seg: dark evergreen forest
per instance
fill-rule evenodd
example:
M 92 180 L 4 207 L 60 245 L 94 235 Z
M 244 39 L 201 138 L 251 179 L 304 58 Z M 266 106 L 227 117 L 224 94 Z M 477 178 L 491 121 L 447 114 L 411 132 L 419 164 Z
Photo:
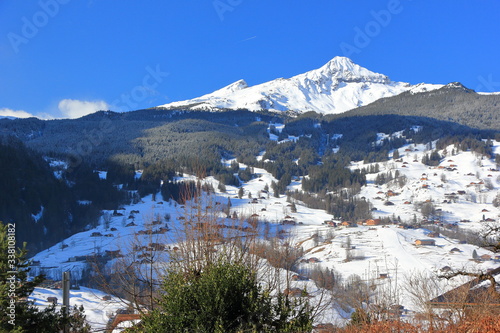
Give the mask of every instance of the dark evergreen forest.
M 245 110 L 225 110 L 211 112 L 158 109 L 150 109 L 124 113 L 102 111 L 75 120 L 0 119 L 0 221 L 17 223 L 19 240 L 27 241 L 34 251 L 41 250 L 75 233 L 96 224 L 102 209 L 116 209 L 145 195 L 161 192 L 165 200 L 172 199 L 180 202 L 186 199 L 185 193 L 194 193 L 195 182 L 178 182 L 176 177 L 184 173 L 194 174 L 200 177 L 213 176 L 225 185 L 238 186 L 254 177 L 253 168 L 264 168 L 278 180 L 271 185 L 270 194 L 276 196 L 284 194 L 309 206 L 326 210 L 333 215 L 353 220 L 371 217 L 371 203 L 353 197 L 366 182 L 366 174 L 376 172 L 373 168 L 352 171 L 347 167 L 351 161 L 380 162 L 387 160 L 391 151 L 408 143 L 427 143 L 437 139 L 436 150 L 451 144 L 458 150 L 470 150 L 493 157 L 487 139 L 500 139 L 498 132 L 470 127 L 466 124 L 415 115 L 382 114 L 378 115 L 363 115 L 346 113 L 339 116 L 324 116 L 313 112 L 297 115 L 288 113 L 252 112 Z M 294 178 L 303 176 L 302 191 L 287 192 L 287 187 Z M 50 160 L 66 161 L 67 168 L 60 169 L 57 178 L 49 164 Z M 226 167 L 221 160 L 232 158 L 251 167 L 240 171 L 238 162 Z M 425 163 L 432 165 L 441 159 L 437 151 L 429 154 Z M 391 134 L 398 131 L 402 134 L 377 141 L 377 133 Z M 107 171 L 107 179 L 100 179 L 98 171 Z M 276 128 L 277 123 L 286 125 L 280 132 Z M 136 170 L 143 170 L 141 178 L 136 177 Z M 386 175 L 383 182 L 395 175 Z M 277 136 L 279 143 L 269 137 Z M 262 159 L 255 158 L 264 151 Z

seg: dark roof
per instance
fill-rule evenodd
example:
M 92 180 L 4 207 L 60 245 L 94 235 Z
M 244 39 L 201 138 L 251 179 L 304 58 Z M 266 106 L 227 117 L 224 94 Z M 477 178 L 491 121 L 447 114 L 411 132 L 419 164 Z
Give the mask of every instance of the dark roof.
M 492 291 L 492 288 L 484 286 L 477 286 L 486 280 L 477 278 L 474 279 L 431 300 L 429 302 L 432 306 L 439 307 L 446 307 L 453 304 L 463 304 L 471 306 L 487 303 L 490 306 L 500 307 L 500 294 L 496 291 Z M 488 272 L 493 276 L 500 274 L 500 267 Z

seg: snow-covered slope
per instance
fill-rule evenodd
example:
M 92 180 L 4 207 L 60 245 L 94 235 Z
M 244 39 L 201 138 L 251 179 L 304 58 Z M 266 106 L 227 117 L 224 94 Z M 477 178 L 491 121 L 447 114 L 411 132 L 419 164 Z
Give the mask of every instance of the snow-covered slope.
M 372 225 L 354 224 L 354 228 L 340 226 L 341 221 L 324 211 L 307 207 L 299 201 L 294 202 L 297 211 L 293 211 L 286 195 L 273 196 L 264 189 L 278 180 L 262 168 L 253 168 L 254 177 L 242 185 L 244 196 L 238 197 L 239 188 L 228 185 L 226 192 L 215 191 L 207 200 L 214 200 L 221 223 L 227 222 L 222 206 L 227 202 L 231 202 L 231 212 L 236 212 L 238 217 L 257 217 L 263 226 L 267 226 L 269 235 L 280 235 L 280 241 L 303 249 L 304 255 L 296 268 L 300 274 L 317 268 L 332 269 L 346 281 L 351 277 L 357 277 L 375 287 L 382 294 L 395 289 L 393 304 L 403 305 L 408 312 L 408 317 L 419 311 L 420 304 L 411 297 L 405 286 L 409 285 L 409 279 L 422 273 L 435 283 L 435 290 L 419 299 L 428 300 L 465 282 L 465 278 L 437 279 L 448 270 L 485 271 L 499 267 L 500 259 L 491 251 L 459 238 L 460 234 L 466 231 L 477 233 L 491 221 L 498 221 L 500 208 L 492 204 L 500 188 L 500 175 L 494 159 L 450 146 L 438 151 L 442 158 L 437 166 L 429 166 L 422 163 L 422 158 L 436 148 L 435 141 L 427 144 L 408 144 L 398 149 L 399 158 L 392 158 L 395 151 L 390 152 L 388 161 L 370 164 L 355 161 L 351 165 L 351 169 L 379 169 L 367 175 L 367 183 L 358 195 L 371 202 L 373 218 L 389 218 L 396 223 L 388 225 Z M 182 206 L 172 201 L 163 200 L 158 192 L 155 198 L 151 194 L 135 204 L 125 206 L 115 214 L 108 212 L 109 222 L 105 221 L 104 215 L 100 225 L 93 229 L 76 234 L 64 241 L 34 256 L 33 274 L 43 273 L 55 280 L 59 279 L 62 271 L 69 270 L 76 280 L 88 266 L 87 257 L 119 251 L 125 258 L 143 254 L 132 245 L 157 243 L 165 245 L 166 249 L 174 248 L 180 240 L 179 231 L 184 224 L 184 216 L 191 214 L 189 204 Z M 102 301 L 102 292 L 95 299 L 84 293 L 87 289 L 72 292 L 72 304 L 84 304 L 94 327 L 101 327 L 119 308 L 117 302 Z M 316 321 L 343 324 L 349 319 L 352 308 L 331 307 Z M 312 280 L 300 279 L 291 285 L 309 291 L 313 302 L 321 299 L 320 291 Z M 38 306 L 44 307 L 48 296 L 58 296 L 60 292 L 38 288 L 32 296 Z M 433 204 L 435 211 L 432 223 L 424 223 L 423 204 Z M 392 133 L 378 133 L 375 145 L 386 139 L 401 137 L 404 131 Z M 381 184 L 377 177 L 390 172 L 395 178 L 397 170 L 399 179 Z M 295 177 L 287 189 L 300 191 L 303 177 Z M 169 258 L 169 251 L 162 251 L 155 264 L 161 267 Z M 417 245 L 416 240 L 431 238 L 435 241 L 435 245 Z M 493 154 L 500 153 L 500 141 L 491 141 Z M 218 181 L 211 176 L 202 180 L 218 188 Z M 440 234 L 431 236 L 431 228 L 441 226 Z M 418 225 L 406 230 L 398 221 Z M 297 222 L 290 225 L 281 223 L 287 218 Z M 236 160 L 223 160 L 224 165 L 228 166 Z M 184 175 L 183 179 L 196 180 L 194 176 Z M 278 131 L 283 128 L 283 124 L 273 124 Z M 336 222 L 336 226 L 332 227 L 324 221 Z M 296 138 L 290 137 L 278 142 L 287 142 Z M 213 201 L 207 201 L 199 206 L 208 208 L 205 204 Z M 116 259 L 110 259 L 108 264 L 112 265 Z M 137 262 L 138 267 L 143 267 L 143 262 Z M 153 229 L 155 234 L 144 233 Z M 241 170 L 247 166 L 239 163 Z M 262 159 L 263 151 L 257 158 Z
M 79 290 L 70 290 L 70 306 L 83 306 L 84 308 L 86 319 L 91 328 L 92 332 L 100 332 L 105 331 L 107 322 L 118 310 L 124 307 L 124 305 L 118 297 L 110 296 L 109 299 L 104 297 L 108 295 L 100 290 L 82 287 Z M 50 297 L 56 297 L 58 301 L 57 306 L 58 309 L 62 306 L 63 294 L 62 289 L 46 288 L 35 288 L 34 292 L 30 295 L 29 299 L 34 302 L 35 305 L 41 309 L 45 309 L 53 303 L 46 301 Z
M 320 68 L 287 79 L 281 78 L 250 87 L 244 80 L 240 80 L 214 92 L 194 99 L 170 103 L 158 107 L 173 108 L 206 109 L 211 110 L 221 108 L 235 109 L 242 108 L 254 111 L 264 109 L 274 111 L 297 111 L 301 112 L 314 111 L 321 113 L 339 113 L 374 102 L 380 98 L 394 96 L 406 91 L 417 93 L 441 88 L 443 85 L 425 84 L 412 85 L 402 82 L 393 82 L 385 75 L 373 72 L 354 63 L 347 57 L 336 57 Z

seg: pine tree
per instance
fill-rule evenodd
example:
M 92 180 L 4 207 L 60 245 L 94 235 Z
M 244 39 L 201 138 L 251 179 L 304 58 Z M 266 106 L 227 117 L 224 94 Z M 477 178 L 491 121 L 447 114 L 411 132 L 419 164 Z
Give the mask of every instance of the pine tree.
M 397 149 L 395 149 L 393 153 L 393 159 L 399 159 L 400 157 L 399 150 Z
M 35 332 L 49 333 L 61 331 L 64 326 L 70 327 L 71 332 L 90 332 L 90 327 L 85 321 L 85 316 L 83 312 L 83 307 L 70 309 L 70 313 L 67 317 L 62 310 L 57 310 L 54 306 L 50 306 L 42 311 L 35 307 L 33 301 L 27 301 L 28 296 L 32 293 L 36 286 L 40 284 L 45 277 L 39 275 L 29 282 L 28 277 L 30 261 L 26 259 L 27 254 L 26 243 L 20 248 L 15 249 L 15 226 L 11 224 L 3 225 L 0 220 L 0 310 L 2 314 L 0 317 L 0 332 Z

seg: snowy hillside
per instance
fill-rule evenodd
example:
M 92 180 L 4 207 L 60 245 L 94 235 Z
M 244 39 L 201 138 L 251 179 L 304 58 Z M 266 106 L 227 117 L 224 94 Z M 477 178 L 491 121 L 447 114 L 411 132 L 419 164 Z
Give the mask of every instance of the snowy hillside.
M 391 81 L 387 76 L 373 72 L 354 63 L 347 57 L 336 57 L 320 68 L 298 75 L 288 79 L 282 78 L 249 87 L 244 80 L 240 80 L 212 93 L 190 100 L 175 102 L 159 106 L 167 108 L 213 109 L 222 108 L 235 109 L 242 108 L 254 111 L 264 109 L 274 111 L 286 111 L 290 110 L 302 112 L 313 111 L 326 114 L 343 112 L 358 107 L 366 105 L 380 98 L 394 96 L 406 91 L 410 91 L 416 93 L 439 89 L 443 85 L 425 84 L 411 85 L 407 83 Z
M 358 195 L 373 203 L 373 218 L 390 218 L 395 224 L 385 225 L 367 225 L 354 220 L 351 227 L 339 226 L 342 221 L 323 211 L 306 207 L 299 202 L 295 203 L 297 211 L 293 212 L 286 196 L 274 197 L 264 190 L 275 178 L 263 169 L 254 168 L 254 178 L 243 185 L 244 195 L 240 200 L 237 195 L 239 188 L 227 186 L 227 193 L 217 192 L 211 200 L 221 207 L 221 222 L 225 219 L 222 213 L 223 207 L 230 199 L 232 211 L 240 217 L 255 217 L 275 234 L 286 235 L 282 241 L 303 249 L 305 254 L 299 267 L 301 273 L 318 267 L 332 269 L 346 280 L 355 276 L 375 286 L 380 293 L 392 289 L 396 290 L 392 302 L 403 305 L 410 315 L 419 310 L 419 303 L 402 287 L 414 276 L 422 274 L 436 282 L 436 288 L 429 297 L 434 297 L 461 284 L 465 279 L 440 280 L 435 277 L 450 269 L 466 269 L 470 271 L 484 271 L 498 266 L 498 260 L 490 251 L 446 235 L 429 236 L 431 225 L 442 224 L 443 229 L 460 228 L 477 232 L 486 224 L 485 219 L 498 220 L 500 209 L 493 206 L 492 201 L 500 187 L 495 162 L 470 152 L 457 152 L 451 147 L 439 152 L 444 158 L 438 166 L 430 167 L 421 163 L 423 156 L 429 153 L 432 144 L 424 145 L 408 145 L 399 149 L 399 158 L 378 164 L 379 172 L 368 175 L 368 183 Z M 43 272 L 57 281 L 62 271 L 70 270 L 75 278 L 79 278 L 87 265 L 87 259 L 95 254 L 109 255 L 109 266 L 119 256 L 135 256 L 134 244 L 140 242 L 144 244 L 158 243 L 165 245 L 165 254 L 159 261 L 168 261 L 169 252 L 179 241 L 179 234 L 174 231 L 180 228 L 189 209 L 171 201 L 160 200 L 160 194 L 154 201 L 151 195 L 136 204 L 127 206 L 113 214 L 109 211 L 99 227 L 75 235 L 35 256 L 34 273 Z M 349 318 L 351 310 L 332 306 L 316 321 L 342 324 Z M 307 289 L 313 298 L 321 292 L 312 281 L 307 279 L 294 282 L 296 286 Z M 433 203 L 435 210 L 432 218 L 440 221 L 425 225 L 422 207 L 426 203 Z M 378 175 L 397 172 L 404 181 L 394 180 L 378 186 L 375 182 Z M 104 311 L 102 302 L 86 303 L 94 321 Z M 301 189 L 301 178 L 295 178 L 289 186 L 290 190 Z M 417 240 L 432 238 L 433 246 L 417 245 Z M 352 168 L 367 168 L 375 164 L 352 163 Z M 208 176 L 204 181 L 213 184 L 217 189 L 218 181 Z M 37 291 L 33 297 L 39 299 L 45 297 L 47 292 Z M 378 133 L 379 140 L 399 134 Z M 422 225 L 408 229 L 400 227 L 404 223 Z M 495 151 L 500 151 L 500 142 L 493 142 Z M 336 227 L 327 226 L 326 221 L 337 223 Z M 475 254 L 483 259 L 472 260 Z M 196 179 L 186 174 L 184 179 Z M 106 318 L 102 318 L 99 325 L 103 325 Z M 283 220 L 294 221 L 284 225 Z M 229 166 L 232 160 L 224 161 Z M 153 230 L 153 234 L 144 231 Z
M 368 185 L 362 188 L 360 195 L 371 201 L 376 209 L 372 212 L 375 217 L 385 217 L 400 216 L 402 220 L 408 221 L 412 220 L 415 213 L 420 218 L 418 205 L 427 202 L 433 203 L 436 209 L 441 221 L 467 227 L 471 223 L 459 221 L 466 220 L 478 223 L 484 218 L 498 220 L 500 210 L 492 206 L 492 202 L 500 188 L 500 177 L 495 161 L 469 151 L 463 152 L 455 152 L 453 145 L 437 152 L 443 157 L 438 166 L 429 166 L 422 163 L 422 157 L 430 152 L 427 145 L 408 145 L 398 149 L 400 158 L 379 164 L 380 169 L 379 173 L 367 175 Z M 382 185 L 376 185 L 376 179 L 379 174 L 387 174 L 388 172 L 397 173 L 402 181 L 395 180 Z M 493 152 L 499 151 L 500 143 L 494 142 Z M 357 162 L 352 168 L 361 168 L 367 166 Z
M 107 321 L 120 309 L 124 307 L 124 305 L 117 297 L 112 297 L 101 291 L 84 287 L 80 287 L 80 289 L 70 291 L 70 306 L 84 306 L 86 319 L 94 332 L 105 331 Z M 62 306 L 63 294 L 61 289 L 37 288 L 36 287 L 30 298 L 38 308 L 44 309 L 53 303 L 47 301 L 49 297 L 53 297 L 57 298 L 57 304 L 58 308 Z

